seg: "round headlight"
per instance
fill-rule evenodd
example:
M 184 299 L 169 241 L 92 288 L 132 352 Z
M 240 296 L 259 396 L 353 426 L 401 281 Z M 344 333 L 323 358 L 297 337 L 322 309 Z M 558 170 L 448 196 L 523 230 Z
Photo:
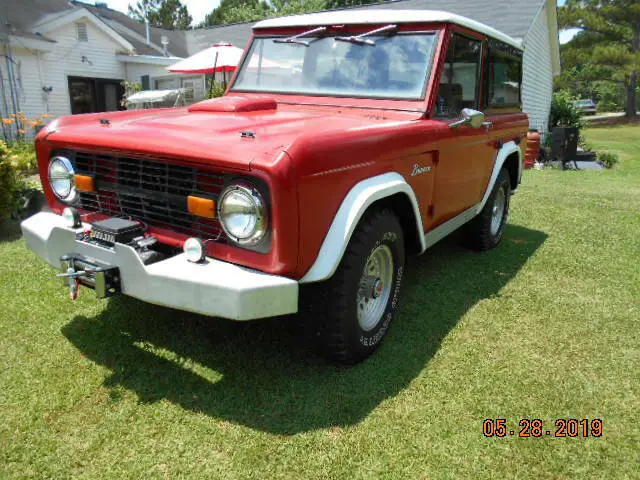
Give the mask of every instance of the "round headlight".
M 204 242 L 200 239 L 195 237 L 191 237 L 186 240 L 183 246 L 183 250 L 187 259 L 192 262 L 197 263 L 201 262 L 204 260 L 206 252 Z
M 68 203 L 75 199 L 76 191 L 74 183 L 74 171 L 71 162 L 66 157 L 57 156 L 52 159 L 49 165 L 49 181 L 54 194 L 60 199 Z
M 257 190 L 247 185 L 236 184 L 228 187 L 221 193 L 218 203 L 218 217 L 225 233 L 234 241 L 239 244 L 250 245 L 258 243 L 265 235 L 267 228 L 267 216 L 266 207 L 263 198 Z

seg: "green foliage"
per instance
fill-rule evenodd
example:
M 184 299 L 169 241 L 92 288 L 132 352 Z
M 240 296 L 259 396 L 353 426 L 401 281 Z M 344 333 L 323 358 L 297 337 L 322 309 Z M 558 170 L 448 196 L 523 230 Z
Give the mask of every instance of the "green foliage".
M 272 0 L 271 3 L 272 7 L 272 11 L 269 16 L 271 17 L 275 17 L 321 11 L 328 8 L 327 4 L 325 0 Z
M 15 212 L 17 205 L 17 194 L 20 185 L 16 169 L 11 163 L 11 153 L 5 142 L 0 141 L 0 220 L 9 217 Z
M 218 7 L 214 8 L 210 13 L 206 15 L 204 20 L 200 26 L 204 27 L 216 25 L 249 21 L 261 19 L 267 17 L 271 9 L 270 5 L 267 2 L 259 0 L 222 0 Z
M 20 175 L 25 175 L 37 173 L 38 165 L 34 144 L 33 142 L 23 141 L 18 141 L 8 145 L 10 163 Z
M 33 143 L 20 141 L 10 144 L 0 141 L 0 219 L 12 216 L 18 213 L 21 204 L 27 191 L 37 187 L 32 182 L 26 182 L 26 176 L 37 172 L 37 159 Z
M 152 26 L 170 29 L 187 29 L 191 26 L 192 18 L 186 6 L 182 4 L 180 0 L 139 0 L 135 5 L 129 5 L 128 10 L 130 16 L 135 19 L 142 22 L 148 20 Z
M 575 105 L 576 98 L 566 91 L 561 91 L 553 94 L 551 106 L 550 117 L 549 124 L 550 128 L 558 126 L 561 127 L 575 127 L 579 129 L 582 127 L 582 121 L 580 112 Z
M 120 83 L 124 90 L 123 96 L 120 102 L 122 107 L 128 107 L 129 105 L 128 98 L 132 95 L 138 92 L 142 91 L 142 84 L 139 82 L 125 80 Z
M 580 32 L 562 48 L 562 65 L 570 72 L 558 81 L 560 88 L 567 88 L 572 75 L 585 76 L 577 81 L 587 81 L 600 80 L 618 83 L 626 94 L 625 109 L 627 116 L 632 117 L 636 116 L 636 91 L 640 74 L 640 3 L 636 0 L 567 0 L 566 5 L 558 9 L 559 24 L 561 28 L 580 28 Z M 572 68 L 579 69 L 572 72 Z
M 610 169 L 614 167 L 619 161 L 619 157 L 617 153 L 606 152 L 597 152 L 597 161 L 601 163 L 605 168 Z
M 219 6 L 206 16 L 204 22 L 199 26 L 209 26 L 242 22 L 254 21 L 266 18 L 320 11 L 325 9 L 327 4 L 325 0 L 273 0 L 269 2 L 262 0 L 222 0 Z
M 615 112 L 619 110 L 619 106 L 614 102 L 606 100 L 599 100 L 601 101 L 597 102 L 596 108 L 598 113 L 600 113 Z
M 207 83 L 207 98 L 217 98 L 223 96 L 227 88 L 225 84 L 221 82 L 210 79 Z M 213 80 L 213 86 L 210 84 Z
M 595 98 L 593 99 L 597 101 L 597 108 L 598 112 L 616 112 L 624 109 L 624 90 L 621 84 L 607 81 L 594 82 Z

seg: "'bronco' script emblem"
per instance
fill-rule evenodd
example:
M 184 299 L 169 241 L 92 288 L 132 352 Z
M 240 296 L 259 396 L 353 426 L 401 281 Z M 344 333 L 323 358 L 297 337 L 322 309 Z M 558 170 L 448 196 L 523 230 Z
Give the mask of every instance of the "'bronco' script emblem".
M 431 170 L 431 166 L 426 166 L 422 167 L 421 168 L 419 164 L 414 164 L 411 176 L 415 176 L 424 173 L 428 172 Z

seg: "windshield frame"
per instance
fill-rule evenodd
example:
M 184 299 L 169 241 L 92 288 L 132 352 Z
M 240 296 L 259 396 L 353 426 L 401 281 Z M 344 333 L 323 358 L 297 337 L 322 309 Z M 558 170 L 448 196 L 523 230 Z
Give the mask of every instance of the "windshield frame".
M 437 24 L 419 25 L 400 25 L 398 29 L 393 36 L 410 35 L 433 35 L 433 42 L 430 53 L 427 58 L 427 63 L 420 96 L 416 97 L 391 97 L 366 95 L 342 94 L 327 92 L 311 92 L 268 90 L 260 90 L 240 88 L 236 88 L 236 82 L 240 73 L 250 59 L 250 55 L 255 43 L 260 40 L 282 38 L 286 38 L 303 32 L 311 27 L 305 27 L 269 29 L 254 31 L 239 65 L 235 72 L 227 90 L 227 94 L 238 94 L 275 95 L 293 99 L 297 98 L 340 99 L 350 98 L 357 101 L 378 102 L 414 105 L 423 105 L 422 111 L 426 110 L 426 103 L 429 97 L 429 88 L 436 68 L 436 59 L 441 43 L 443 32 L 442 26 Z M 328 26 L 328 30 L 321 34 L 313 35 L 305 38 L 311 39 L 349 35 L 358 35 L 377 27 L 371 24 L 355 24 L 338 30 Z M 302 46 L 288 45 L 287 48 L 308 48 Z M 362 48 L 373 48 L 363 44 Z M 416 108 L 406 108 L 406 110 L 416 110 Z

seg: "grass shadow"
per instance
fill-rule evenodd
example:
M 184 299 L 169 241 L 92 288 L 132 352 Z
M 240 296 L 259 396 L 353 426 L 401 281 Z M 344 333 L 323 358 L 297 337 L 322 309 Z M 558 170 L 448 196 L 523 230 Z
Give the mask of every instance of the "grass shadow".
M 20 227 L 20 222 L 17 220 L 7 220 L 9 219 L 1 220 L 0 218 L 0 243 L 9 242 L 15 241 L 21 237 L 22 233 Z
M 454 238 L 445 240 L 421 257 L 409 259 L 406 272 L 404 304 L 383 347 L 364 363 L 350 368 L 330 364 L 304 350 L 293 333 L 296 316 L 242 323 L 207 318 L 149 305 L 127 297 L 111 298 L 106 309 L 95 318 L 78 316 L 63 328 L 63 334 L 89 359 L 112 370 L 105 386 L 134 390 L 141 402 L 153 402 L 164 399 L 189 410 L 271 433 L 287 435 L 332 426 L 344 427 L 358 423 L 384 400 L 398 394 L 418 375 L 437 351 L 443 339 L 470 307 L 482 299 L 494 296 L 512 279 L 546 239 L 545 233 L 517 226 L 508 226 L 502 246 L 491 252 L 480 254 L 460 248 Z

